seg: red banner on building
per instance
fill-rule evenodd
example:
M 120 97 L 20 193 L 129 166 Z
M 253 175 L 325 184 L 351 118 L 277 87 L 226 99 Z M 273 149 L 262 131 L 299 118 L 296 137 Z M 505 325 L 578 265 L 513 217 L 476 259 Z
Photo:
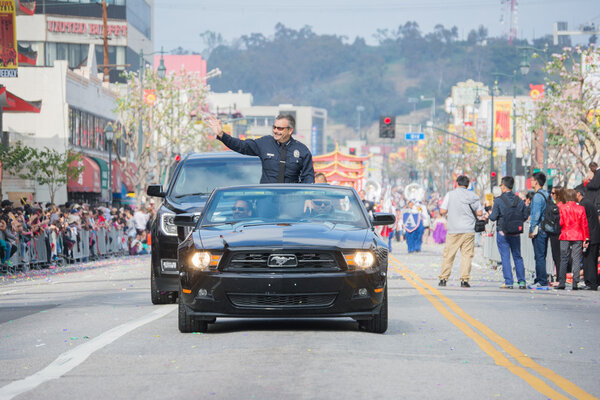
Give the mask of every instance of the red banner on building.
M 16 35 L 15 8 L 15 0 L 0 0 L 0 77 L 18 77 L 18 56 Z

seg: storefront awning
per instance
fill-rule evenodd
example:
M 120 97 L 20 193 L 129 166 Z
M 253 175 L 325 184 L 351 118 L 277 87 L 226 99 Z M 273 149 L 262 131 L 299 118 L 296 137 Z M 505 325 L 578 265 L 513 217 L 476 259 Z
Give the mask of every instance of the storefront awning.
M 25 100 L 15 95 L 7 90 L 5 86 L 0 86 L 0 106 L 3 112 L 27 112 L 40 113 L 41 107 L 41 101 L 37 101 L 31 102 Z
M 84 155 L 81 160 L 75 161 L 70 165 L 75 166 L 80 166 L 85 167 L 78 178 L 69 180 L 67 184 L 67 192 L 86 192 L 101 193 L 101 179 L 100 177 L 101 173 L 99 165 L 94 160 Z
M 132 180 L 129 176 L 137 174 L 137 166 L 133 163 L 128 161 L 125 167 L 124 171 L 121 164 L 118 160 L 113 160 L 113 170 L 118 171 L 118 174 L 113 174 L 113 190 L 116 191 L 121 188 L 121 182 L 125 185 L 128 192 L 134 192 L 134 185 Z M 117 176 L 114 175 L 118 175 L 119 181 L 117 181 Z
M 16 11 L 16 15 L 34 15 L 35 11 L 36 3 L 36 1 L 26 1 L 18 0 L 18 4 L 19 6 Z
M 109 172 L 108 169 L 108 162 L 100 158 L 96 157 L 89 157 L 91 158 L 97 163 L 100 169 L 101 185 L 101 190 L 108 189 Z

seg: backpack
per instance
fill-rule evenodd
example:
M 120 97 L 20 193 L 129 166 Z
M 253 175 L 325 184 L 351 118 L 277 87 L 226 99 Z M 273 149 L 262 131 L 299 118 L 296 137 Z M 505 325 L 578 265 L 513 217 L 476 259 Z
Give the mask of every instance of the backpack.
M 539 193 L 544 197 L 546 204 L 545 212 L 542 220 L 540 226 L 542 230 L 546 232 L 550 236 L 556 236 L 560 235 L 561 231 L 560 222 L 560 213 L 558 207 L 551 197 L 546 197 L 543 193 Z
M 514 201 L 511 206 L 508 201 L 505 197 L 501 196 L 500 195 L 500 199 L 505 203 L 508 208 L 506 212 L 501 216 L 503 217 L 501 226 L 501 230 L 504 234 L 509 235 L 515 235 L 523 233 L 523 223 L 524 221 L 523 214 L 520 208 L 516 207 L 519 205 L 520 198 L 516 196 Z

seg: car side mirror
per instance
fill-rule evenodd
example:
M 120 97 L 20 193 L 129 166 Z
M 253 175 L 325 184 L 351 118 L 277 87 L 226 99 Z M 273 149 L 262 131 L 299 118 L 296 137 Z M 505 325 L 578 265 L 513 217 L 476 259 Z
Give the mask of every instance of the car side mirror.
M 158 184 L 152 184 L 148 185 L 147 190 L 146 192 L 148 196 L 165 198 L 163 197 L 167 196 L 163 190 L 162 185 Z
M 387 225 L 391 225 L 395 223 L 396 219 L 394 215 L 390 213 L 373 213 L 372 224 L 375 226 Z
M 178 227 L 189 227 L 194 228 L 197 224 L 198 221 L 200 217 L 200 215 L 196 213 L 181 213 L 183 214 L 179 214 L 174 217 L 174 224 Z

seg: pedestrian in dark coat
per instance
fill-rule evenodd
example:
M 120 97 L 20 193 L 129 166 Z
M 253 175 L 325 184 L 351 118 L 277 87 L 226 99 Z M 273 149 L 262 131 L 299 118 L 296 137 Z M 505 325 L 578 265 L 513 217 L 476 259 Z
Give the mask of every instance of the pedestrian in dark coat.
M 585 197 L 585 188 L 581 185 L 576 188 L 578 205 L 583 206 L 585 210 L 589 229 L 589 244 L 587 249 L 583 254 L 583 260 L 584 278 L 585 286 L 581 287 L 582 290 L 597 290 L 598 286 L 598 258 L 600 247 L 600 224 L 597 209 L 591 201 Z
M 595 162 L 591 162 L 589 165 L 590 172 L 587 177 L 586 181 L 584 181 L 584 185 L 586 190 L 586 198 L 595 206 L 597 210 L 600 206 L 600 169 L 598 169 L 598 164 Z

